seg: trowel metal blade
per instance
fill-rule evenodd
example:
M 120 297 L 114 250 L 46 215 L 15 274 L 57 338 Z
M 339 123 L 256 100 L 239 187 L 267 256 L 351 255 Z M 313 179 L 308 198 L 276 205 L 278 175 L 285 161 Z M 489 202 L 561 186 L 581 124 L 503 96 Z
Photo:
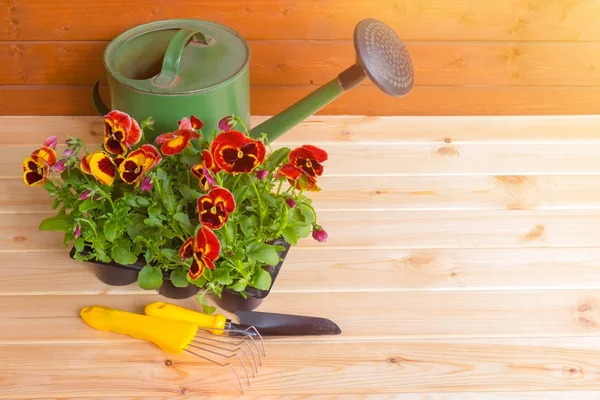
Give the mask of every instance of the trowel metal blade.
M 291 336 L 314 335 L 336 335 L 341 334 L 341 330 L 337 324 L 326 318 L 285 314 L 248 311 L 236 311 L 235 315 L 239 317 L 240 325 L 247 327 L 254 326 L 262 336 Z

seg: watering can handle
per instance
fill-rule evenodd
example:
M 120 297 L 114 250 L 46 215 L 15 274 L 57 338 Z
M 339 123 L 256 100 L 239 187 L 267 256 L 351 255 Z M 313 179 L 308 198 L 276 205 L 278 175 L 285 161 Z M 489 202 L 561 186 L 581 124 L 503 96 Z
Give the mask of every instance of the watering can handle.
M 94 84 L 92 90 L 92 102 L 96 110 L 99 114 L 99 115 L 103 116 L 109 113 L 110 111 L 109 107 L 105 104 L 100 95 L 99 90 L 99 85 L 100 79 L 98 79 Z
M 175 82 L 179 73 L 179 67 L 183 51 L 192 38 L 196 37 L 195 42 L 208 46 L 214 44 L 214 38 L 205 35 L 201 32 L 196 30 L 180 29 L 171 40 L 165 52 L 161 72 L 153 79 L 153 83 L 159 86 L 169 86 Z M 110 109 L 103 101 L 99 92 L 99 79 L 94 84 L 92 90 L 92 102 L 97 112 L 102 116 L 108 113 Z
M 153 83 L 158 86 L 165 87 L 171 86 L 177 79 L 179 74 L 179 68 L 182 54 L 184 49 L 192 38 L 196 37 L 195 43 L 200 43 L 210 47 L 214 42 L 214 38 L 206 36 L 201 32 L 197 30 L 183 29 L 177 32 L 171 40 L 165 52 L 161 72 L 153 79 Z

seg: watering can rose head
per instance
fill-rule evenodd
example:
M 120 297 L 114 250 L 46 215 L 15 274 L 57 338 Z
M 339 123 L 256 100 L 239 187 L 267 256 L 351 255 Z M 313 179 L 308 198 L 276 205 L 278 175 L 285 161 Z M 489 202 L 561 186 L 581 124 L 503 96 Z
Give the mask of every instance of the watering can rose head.
M 43 187 L 54 200 L 56 215 L 41 222 L 40 229 L 63 231 L 66 244 L 72 243 L 76 250 L 75 259 L 131 264 L 141 259 L 146 266 L 139 272 L 138 283 L 144 289 L 157 289 L 166 277 L 177 287 L 195 285 L 219 296 L 224 289 L 244 293 L 247 288 L 269 290 L 273 280 L 264 267 L 278 264 L 285 249 L 280 243 L 295 245 L 303 238 L 311 237 L 324 242 L 325 236 L 307 193 L 319 190 L 318 179 L 324 172 L 328 155 L 324 150 L 312 145 L 272 148 L 266 136 L 252 139 L 241 118 L 228 116 L 220 131 L 202 132 L 203 122 L 193 115 L 180 119 L 177 130 L 160 135 L 153 141 L 146 140 L 145 131 L 152 128 L 152 118 L 138 122 L 126 113 L 114 109 L 103 117 L 104 135 L 101 148 L 91 149 L 81 139 L 70 137 L 61 145 L 56 137 L 51 137 L 23 161 L 23 180 L 29 186 Z M 62 147 L 63 158 L 57 158 L 57 145 Z

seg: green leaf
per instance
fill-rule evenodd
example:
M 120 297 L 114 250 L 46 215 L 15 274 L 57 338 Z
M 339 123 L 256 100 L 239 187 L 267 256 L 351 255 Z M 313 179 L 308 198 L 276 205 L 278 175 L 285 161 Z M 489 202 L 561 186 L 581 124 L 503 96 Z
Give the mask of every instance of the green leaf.
M 146 207 L 150 205 L 150 201 L 147 199 L 143 197 L 138 197 L 137 200 L 137 204 L 138 204 L 143 207 Z
M 83 261 L 90 260 L 92 257 L 93 259 L 93 254 L 83 255 L 78 252 L 77 251 L 74 255 L 74 259 L 78 261 Z
M 237 292 L 241 292 L 244 291 L 247 286 L 247 281 L 244 279 L 239 279 L 232 287 L 231 285 L 231 289 Z
M 263 243 L 257 242 L 252 242 L 247 248 L 247 256 L 253 258 L 268 265 L 276 265 L 279 261 L 279 256 L 274 246 Z
M 52 209 L 55 210 L 58 208 L 61 203 L 62 202 L 60 198 L 57 198 L 53 201 L 52 205 Z
M 144 222 L 145 218 L 143 215 L 137 214 L 133 214 L 131 217 L 131 222 L 127 226 L 127 232 L 129 236 L 134 241 L 137 237 L 144 236 L 144 228 L 149 229 L 144 226 Z
M 170 214 L 176 213 L 175 212 L 177 204 L 177 200 L 175 196 L 172 194 L 168 194 L 164 196 L 163 200 L 167 210 Z
M 179 267 L 172 271 L 170 275 L 170 279 L 172 283 L 175 287 L 186 287 L 190 284 L 189 283 L 187 279 L 187 273 L 184 268 Z
M 249 216 L 245 215 L 241 215 L 239 218 L 239 222 L 241 229 L 241 231 L 247 234 L 252 230 L 253 230 L 254 222 Z
M 201 304 L 202 308 L 203 308 L 203 312 L 210 315 L 211 314 L 212 314 L 216 311 L 216 307 L 207 305 L 208 304 Z
M 183 229 L 190 235 L 194 232 L 194 228 L 187 214 L 179 212 L 174 214 L 173 219 L 178 222 Z
M 304 218 L 305 223 L 308 225 L 312 225 L 315 220 L 315 216 L 314 213 L 310 207 L 305 204 L 301 203 L 297 205 L 296 209 L 299 210 Z
M 271 171 L 274 169 L 286 159 L 291 149 L 286 147 L 281 148 L 271 153 L 267 159 L 264 164 L 264 168 Z
M 198 198 L 202 195 L 200 191 L 193 189 L 189 186 L 185 185 L 181 185 L 179 188 L 180 193 L 181 193 L 185 200 L 190 201 L 197 201 Z
M 78 207 L 81 212 L 86 212 L 93 209 L 100 207 L 101 203 L 99 201 L 93 200 L 91 198 L 84 200 Z
M 118 222 L 113 220 L 108 220 L 104 225 L 103 231 L 105 237 L 108 241 L 112 242 L 117 238 L 118 234 Z
M 143 223 L 149 226 L 162 226 L 162 221 L 159 219 L 155 217 L 150 217 L 152 218 L 146 218 Z
M 56 216 L 48 217 L 41 222 L 39 226 L 39 230 L 44 231 L 54 231 L 67 232 L 73 230 L 74 220 L 73 216 L 69 215 L 58 215 Z
M 289 226 L 288 226 L 282 231 L 282 235 L 286 242 L 291 244 L 292 245 L 296 245 L 298 241 L 298 236 L 296 230 L 296 228 Z
M 55 195 L 58 191 L 56 186 L 54 185 L 55 184 L 48 179 L 47 179 L 44 185 L 44 189 L 51 195 Z
M 106 253 L 100 246 L 95 245 L 94 247 L 95 247 L 97 259 L 103 262 L 108 263 L 112 261 L 111 259 Z
M 136 262 L 138 259 L 134 253 L 130 251 L 131 243 L 119 243 L 115 244 L 111 250 L 111 255 L 114 261 L 120 264 L 125 265 L 130 265 Z
M 261 196 L 262 200 L 263 198 L 263 203 L 267 203 L 274 207 L 278 206 L 277 205 L 277 202 L 275 197 L 272 194 L 268 193 L 262 193 Z
M 148 208 L 148 214 L 150 218 L 158 217 L 161 213 L 162 210 L 161 207 L 155 204 Z
M 142 245 L 140 241 L 138 240 L 139 241 L 134 241 L 131 251 L 135 254 L 138 255 L 142 252 Z
M 74 246 L 78 252 L 80 252 L 84 249 L 85 245 L 85 241 L 83 238 L 79 237 L 74 242 Z
M 217 268 L 219 269 L 215 269 L 213 275 L 213 279 L 217 282 L 222 285 L 227 285 L 231 284 L 233 280 L 229 273 L 229 271 L 225 268 Z
M 181 261 L 178 251 L 168 248 L 164 248 L 162 249 L 161 250 L 161 255 L 166 258 L 172 261 L 179 262 Z
M 294 226 L 294 228 L 296 232 L 298 238 L 304 238 L 311 234 L 312 230 L 310 226 L 305 226 L 302 225 L 298 226 Z
M 180 158 L 180 162 L 184 163 L 185 164 L 189 167 L 190 167 L 201 162 L 201 158 L 199 154 L 197 154 L 197 151 L 191 146 L 187 146 L 181 153 Z
M 252 286 L 258 289 L 263 290 L 268 290 L 271 286 L 272 282 L 272 278 L 270 274 L 266 271 L 261 268 L 262 269 L 259 269 L 257 274 L 253 277 Z
M 138 205 L 136 197 L 127 197 L 125 200 L 127 204 L 133 207 L 136 207 Z
M 155 267 L 148 266 L 144 266 L 138 275 L 138 282 L 139 286 L 143 289 L 149 290 L 158 289 L 162 285 L 163 281 L 163 276 L 159 268 Z
M 72 186 L 79 186 L 83 184 L 85 180 L 83 174 L 81 170 L 77 168 L 70 168 L 61 173 L 61 179 L 65 182 Z

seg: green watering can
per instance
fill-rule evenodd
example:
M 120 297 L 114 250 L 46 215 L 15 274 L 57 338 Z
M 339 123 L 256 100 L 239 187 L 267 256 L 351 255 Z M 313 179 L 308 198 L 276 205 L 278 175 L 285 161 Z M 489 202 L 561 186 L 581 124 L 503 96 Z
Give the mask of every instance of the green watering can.
M 104 54 L 104 64 L 107 76 L 111 108 L 126 112 L 138 121 L 153 116 L 155 130 L 149 134 L 154 136 L 177 129 L 177 121 L 193 114 L 204 122 L 203 132 L 218 130 L 218 120 L 229 115 L 239 116 L 249 128 L 250 124 L 249 72 L 250 48 L 246 40 L 236 32 L 220 24 L 197 20 L 178 19 L 154 22 L 136 27 L 119 35 L 107 47 Z M 397 97 L 407 94 L 412 88 L 414 80 L 412 63 L 405 46 L 392 29 L 381 21 L 369 18 L 359 22 L 354 29 L 354 45 L 356 53 L 356 63 L 343 71 L 338 76 L 277 115 L 250 129 L 250 135 L 257 138 L 264 132 L 271 142 L 368 77 L 386 94 Z M 102 116 L 110 111 L 101 100 L 97 81 L 93 88 L 92 99 L 97 110 Z

